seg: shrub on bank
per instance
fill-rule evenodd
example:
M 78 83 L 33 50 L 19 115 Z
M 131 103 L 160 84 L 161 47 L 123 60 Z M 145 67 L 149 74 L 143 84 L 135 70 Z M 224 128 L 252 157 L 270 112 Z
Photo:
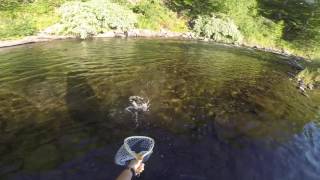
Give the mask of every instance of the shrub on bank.
M 238 44 L 242 42 L 243 41 L 243 37 L 238 28 L 232 20 L 228 18 L 223 15 L 217 15 L 213 14 L 210 16 L 198 16 L 198 18 L 194 21 L 194 25 L 193 30 L 198 37 L 202 37 L 214 40 L 219 42 L 230 43 L 234 43 Z
M 124 6 L 111 2 L 108 0 L 90 0 L 92 1 L 82 2 L 77 1 L 65 3 L 58 11 L 61 16 L 60 27 L 56 33 L 60 34 L 71 35 L 75 35 L 83 39 L 96 34 L 105 32 L 111 29 L 116 29 L 124 31 L 134 27 L 135 23 L 137 23 L 137 19 L 135 14 L 131 10 Z

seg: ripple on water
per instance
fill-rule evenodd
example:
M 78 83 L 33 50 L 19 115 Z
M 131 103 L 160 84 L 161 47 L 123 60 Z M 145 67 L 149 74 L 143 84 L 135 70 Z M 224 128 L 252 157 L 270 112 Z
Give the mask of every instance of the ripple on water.
M 9 179 L 90 179 L 112 179 L 121 169 L 113 164 L 113 155 L 125 137 L 131 135 L 148 135 L 156 139 L 156 148 L 141 179 L 302 179 L 311 180 L 320 178 L 319 153 L 320 149 L 319 110 L 320 95 L 316 89 L 308 99 L 297 91 L 294 82 L 289 80 L 288 73 L 296 73 L 296 68 L 291 66 L 288 59 L 273 54 L 200 42 L 174 40 L 140 39 L 101 39 L 87 41 L 67 40 L 21 46 L 0 50 L 0 176 Z M 135 128 L 134 117 L 124 109 L 129 106 L 128 98 L 134 95 L 146 97 L 151 100 L 150 112 L 139 115 L 141 126 Z

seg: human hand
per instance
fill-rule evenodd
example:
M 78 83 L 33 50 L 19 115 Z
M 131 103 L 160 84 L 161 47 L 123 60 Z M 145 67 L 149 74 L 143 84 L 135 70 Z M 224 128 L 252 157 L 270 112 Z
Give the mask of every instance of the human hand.
M 141 162 L 143 161 L 141 160 L 131 160 L 128 166 L 128 168 L 132 168 L 135 172 L 135 175 L 137 175 L 141 174 L 144 170 L 144 168 L 145 164 Z

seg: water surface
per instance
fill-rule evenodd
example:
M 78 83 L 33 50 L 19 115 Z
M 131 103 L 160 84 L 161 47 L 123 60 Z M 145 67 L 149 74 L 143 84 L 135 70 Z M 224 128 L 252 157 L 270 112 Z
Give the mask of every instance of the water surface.
M 273 54 L 201 42 L 174 40 L 146 39 L 100 39 L 84 41 L 66 40 L 0 49 L 0 177 L 7 179 L 112 179 L 123 169 L 113 163 L 113 157 L 125 137 L 132 135 L 145 135 L 155 138 L 156 147 L 140 179 L 181 179 L 186 180 L 227 179 L 257 179 L 261 180 L 280 179 L 312 180 L 320 179 L 320 92 L 316 90 L 308 93 L 309 98 L 299 93 L 291 76 L 298 72 L 289 59 Z M 139 114 L 139 127 L 135 127 L 134 117 L 124 109 L 129 105 L 128 98 L 134 94 L 151 100 L 150 112 Z

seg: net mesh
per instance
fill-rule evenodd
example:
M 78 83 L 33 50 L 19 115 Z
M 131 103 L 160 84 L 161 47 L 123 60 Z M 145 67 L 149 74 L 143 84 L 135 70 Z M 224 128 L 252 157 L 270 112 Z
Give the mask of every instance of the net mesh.
M 124 143 L 117 152 L 115 158 L 115 163 L 122 166 L 127 166 L 128 162 L 134 159 L 137 159 L 142 158 L 144 162 L 148 160 L 153 150 L 154 144 L 154 140 L 151 138 L 143 136 L 131 136 L 133 137 L 129 137 L 124 140 Z

